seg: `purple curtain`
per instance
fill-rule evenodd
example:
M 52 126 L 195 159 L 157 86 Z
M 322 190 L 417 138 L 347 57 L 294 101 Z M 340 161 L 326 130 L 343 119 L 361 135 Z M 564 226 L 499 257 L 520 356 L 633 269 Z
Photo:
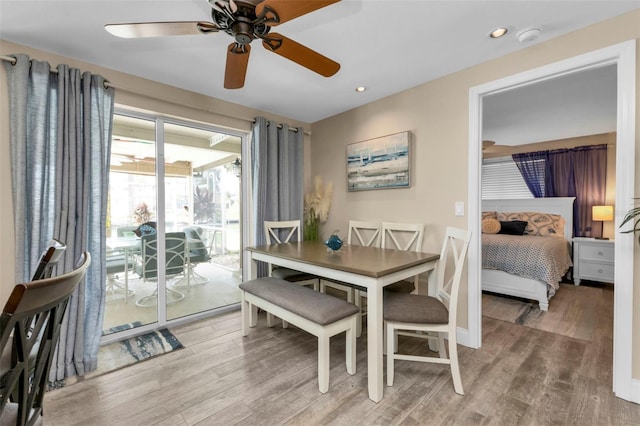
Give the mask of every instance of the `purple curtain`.
M 576 185 L 576 204 L 578 207 L 578 213 L 580 229 L 577 235 L 581 235 L 595 237 L 602 237 L 602 231 L 603 223 L 600 221 L 592 221 L 592 205 L 605 205 L 606 179 L 607 149 L 606 145 L 597 145 L 599 146 L 580 147 L 574 149 L 574 176 Z
M 596 205 L 603 205 L 605 201 L 607 150 L 607 145 L 595 145 L 566 149 L 547 151 L 547 174 L 545 180 L 545 188 L 547 197 L 577 197 L 574 206 L 574 213 L 573 236 L 581 236 L 601 237 L 602 233 L 602 223 L 592 221 L 591 206 Z
M 541 152 L 520 153 L 511 155 L 518 168 L 528 188 L 535 198 L 541 198 L 545 196 L 545 189 L 544 184 L 547 153 L 546 151 L 539 151 Z

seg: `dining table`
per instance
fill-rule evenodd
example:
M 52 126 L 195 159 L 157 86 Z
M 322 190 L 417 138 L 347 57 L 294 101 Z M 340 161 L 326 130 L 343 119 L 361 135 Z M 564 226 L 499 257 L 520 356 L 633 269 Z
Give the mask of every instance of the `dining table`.
M 123 290 L 125 295 L 124 299 L 124 303 L 127 303 L 129 292 L 129 267 L 131 263 L 131 256 L 136 253 L 139 253 L 141 248 L 140 242 L 140 238 L 135 236 L 131 237 L 128 236 L 124 237 L 115 237 L 107 238 L 106 242 L 107 252 L 107 261 L 110 256 L 123 254 L 124 260 L 124 286 Z
M 383 394 L 383 288 L 390 284 L 432 271 L 436 266 L 440 254 L 370 247 L 355 245 L 344 245 L 337 251 L 331 250 L 320 241 L 302 241 L 286 243 L 247 247 L 250 261 L 248 265 L 248 276 L 252 279 L 257 278 L 257 262 L 260 261 L 343 282 L 366 289 L 367 295 L 367 348 L 368 390 L 369 398 L 375 402 L 382 401 Z

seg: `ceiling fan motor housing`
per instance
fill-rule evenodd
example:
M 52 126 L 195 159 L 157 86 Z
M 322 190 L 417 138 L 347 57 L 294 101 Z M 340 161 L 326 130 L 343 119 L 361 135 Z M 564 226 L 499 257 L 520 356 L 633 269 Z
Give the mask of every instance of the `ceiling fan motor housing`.
M 228 10 L 226 14 L 216 9 L 212 9 L 212 17 L 218 28 L 224 31 L 230 35 L 240 44 L 249 44 L 255 39 L 265 37 L 271 28 L 260 21 L 257 22 L 257 17 L 255 11 L 255 5 L 261 1 L 255 1 L 251 2 L 236 0 L 237 10 L 234 14 Z

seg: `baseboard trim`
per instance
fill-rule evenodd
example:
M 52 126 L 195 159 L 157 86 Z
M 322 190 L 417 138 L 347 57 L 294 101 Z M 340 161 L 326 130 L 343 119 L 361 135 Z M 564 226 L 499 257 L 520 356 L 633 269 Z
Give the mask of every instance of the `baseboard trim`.
M 628 400 L 637 404 L 640 404 L 640 380 L 631 378 L 631 391 Z M 623 398 L 621 399 L 625 399 L 627 398 Z
M 470 334 L 468 329 L 460 328 L 462 327 L 457 327 L 457 340 L 458 344 L 475 349 L 476 348 L 475 346 L 471 344 Z

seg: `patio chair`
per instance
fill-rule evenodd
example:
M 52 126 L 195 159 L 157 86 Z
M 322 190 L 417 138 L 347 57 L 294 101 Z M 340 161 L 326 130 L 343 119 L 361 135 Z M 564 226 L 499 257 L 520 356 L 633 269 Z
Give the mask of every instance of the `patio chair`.
M 200 285 L 208 283 L 209 279 L 199 274 L 194 270 L 197 265 L 201 263 L 208 263 L 211 259 L 209 252 L 201 236 L 202 228 L 197 226 L 185 227 L 184 232 L 186 236 L 188 248 L 187 269 L 187 275 L 180 282 L 175 284 L 174 287 L 189 287 L 193 285 Z
M 187 244 L 185 232 L 175 232 L 165 234 L 165 275 L 166 281 L 171 278 L 185 273 L 185 269 L 187 265 Z M 159 270 L 158 263 L 157 234 L 145 235 L 141 238 L 141 255 L 140 262 L 134 266 L 135 271 L 144 281 L 151 280 L 157 280 Z M 142 307 L 148 307 L 157 306 L 158 294 L 157 285 L 154 291 L 151 295 L 141 297 L 136 300 L 136 305 Z M 166 282 L 166 286 L 167 305 L 178 302 L 184 298 L 184 294 L 171 289 Z M 189 276 L 186 274 L 188 280 Z

